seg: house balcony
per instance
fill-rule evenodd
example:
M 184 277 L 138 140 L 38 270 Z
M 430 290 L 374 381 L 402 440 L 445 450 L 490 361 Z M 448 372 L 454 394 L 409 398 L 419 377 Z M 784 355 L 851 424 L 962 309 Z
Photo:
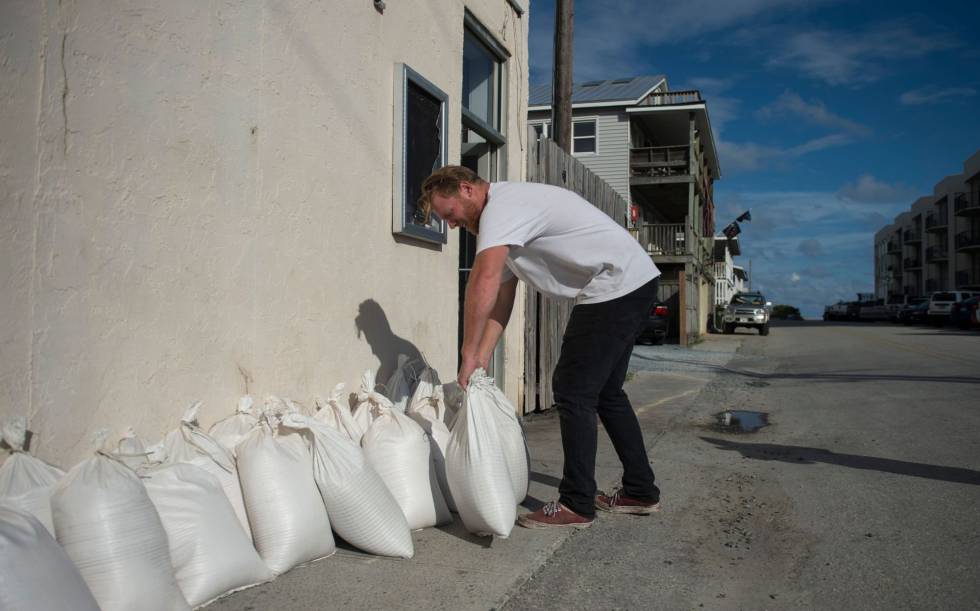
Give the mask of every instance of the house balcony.
M 980 232 L 967 230 L 956 235 L 956 246 L 957 252 L 980 252 Z
M 901 245 L 899 242 L 890 240 L 887 244 L 887 249 L 886 253 L 890 255 L 901 255 Z
M 701 242 L 704 242 L 691 233 L 691 243 L 688 243 L 688 234 L 684 223 L 642 223 L 637 226 L 637 239 L 646 251 L 653 257 L 656 262 L 673 263 L 687 262 L 692 258 L 704 257 L 707 253 Z M 711 259 L 702 259 L 709 262 Z
M 903 262 L 903 269 L 906 271 L 916 270 L 921 269 L 922 263 L 920 259 L 907 257 Z
M 912 244 L 921 243 L 922 239 L 922 235 L 919 231 L 911 230 L 905 230 L 903 234 L 903 244 Z
M 946 230 L 948 226 L 947 215 L 945 210 L 943 210 L 938 213 L 931 213 L 926 216 L 925 221 L 925 230 L 928 232 L 936 232 Z
M 972 199 L 964 193 L 957 193 L 954 198 L 954 213 L 958 216 L 963 216 L 967 217 L 974 216 L 980 216 L 980 198 L 976 198 Z
M 926 261 L 932 263 L 948 261 L 948 253 L 946 247 L 933 246 L 926 248 Z
M 652 94 L 645 104 L 653 106 L 665 106 L 698 103 L 703 102 L 700 91 L 696 90 L 681 90 Z
M 688 182 L 692 182 L 690 147 L 686 144 L 678 145 L 630 148 L 630 186 L 636 186 Z

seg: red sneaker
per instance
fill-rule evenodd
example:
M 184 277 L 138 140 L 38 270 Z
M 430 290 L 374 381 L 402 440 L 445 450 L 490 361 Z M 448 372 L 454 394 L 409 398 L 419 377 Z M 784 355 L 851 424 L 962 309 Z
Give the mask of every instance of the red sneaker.
M 623 495 L 621 489 L 616 489 L 613 494 L 608 495 L 601 491 L 596 497 L 595 502 L 595 507 L 601 510 L 614 513 L 641 515 L 647 515 L 661 510 L 659 502 L 653 503 L 642 501 Z
M 557 501 L 552 501 L 537 511 L 519 516 L 518 524 L 527 528 L 552 528 L 557 527 L 583 529 L 591 526 L 594 518 L 586 518 L 572 511 Z

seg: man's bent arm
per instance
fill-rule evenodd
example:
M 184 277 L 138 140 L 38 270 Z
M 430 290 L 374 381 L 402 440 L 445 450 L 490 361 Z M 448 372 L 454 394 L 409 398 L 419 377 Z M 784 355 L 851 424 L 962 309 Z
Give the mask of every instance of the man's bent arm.
M 516 292 L 517 278 L 515 277 L 500 285 L 495 305 L 491 311 L 483 332 L 483 335 L 478 348 L 478 365 L 485 368 L 489 362 L 492 352 L 508 322 L 512 311 Z
M 473 370 L 477 367 L 480 355 L 479 351 L 485 328 L 496 303 L 500 287 L 500 278 L 509 250 L 509 246 L 496 246 L 482 251 L 477 255 L 467 283 L 464 307 L 464 332 L 461 350 L 461 365 L 457 381 L 461 386 L 465 387 Z

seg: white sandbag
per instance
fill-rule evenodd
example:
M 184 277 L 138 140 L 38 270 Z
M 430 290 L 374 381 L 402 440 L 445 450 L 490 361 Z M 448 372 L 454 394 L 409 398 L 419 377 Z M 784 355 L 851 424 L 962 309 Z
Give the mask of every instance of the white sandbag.
M 392 406 L 386 398 L 371 392 L 372 409 L 377 410 L 375 419 L 362 438 L 361 444 L 369 463 L 380 476 L 402 509 L 410 527 L 414 530 L 451 522 L 452 518 L 440 489 L 434 467 L 430 459 L 430 447 L 426 434 L 416 422 Z
M 342 396 L 346 384 L 340 383 L 333 390 L 327 399 L 315 398 L 314 403 L 318 409 L 313 416 L 317 421 L 325 424 L 348 437 L 352 441 L 359 446 L 364 430 L 354 419 L 347 400 Z
M 133 426 L 130 426 L 125 429 L 118 442 L 116 451 L 113 453 L 113 457 L 132 469 L 137 470 L 151 464 L 151 460 L 150 455 L 153 453 L 148 449 L 144 440 L 138 436 Z
M 379 412 L 378 403 L 376 400 L 372 401 L 372 397 L 383 396 L 375 392 L 375 373 L 371 370 L 366 370 L 362 375 L 360 388 L 356 395 L 357 402 L 352 411 L 353 420 L 360 431 L 366 432 Z
M 216 477 L 229 501 L 240 524 L 251 540 L 251 533 L 243 498 L 236 463 L 231 453 L 197 425 L 197 415 L 203 403 L 197 401 L 185 411 L 179 427 L 167 434 L 159 445 L 159 450 L 151 456 L 166 464 L 187 463 L 200 468 Z
M 208 430 L 209 435 L 234 455 L 235 449 L 255 427 L 258 423 L 258 419 L 254 413 L 254 402 L 251 396 L 246 395 L 240 398 L 235 414 L 216 423 Z
M 417 367 L 423 364 L 416 360 L 412 360 L 406 355 L 400 353 L 397 357 L 397 364 L 396 369 L 385 384 L 385 395 L 399 411 L 405 412 L 418 379 Z
M 439 384 L 435 370 L 427 367 L 422 373 L 406 413 L 419 424 L 428 436 L 430 443 L 430 455 L 440 487 L 448 507 L 452 511 L 457 511 L 446 476 L 445 456 L 450 437 L 450 430 L 445 423 L 446 409 L 442 388 Z
M 267 414 L 260 423 L 236 448 L 239 475 L 244 500 L 255 545 L 266 564 L 278 575 L 300 564 L 332 555 L 336 549 L 325 507 L 313 477 L 312 457 L 304 440 L 298 432 L 281 431 L 275 415 Z
M 457 415 L 446 453 L 447 477 L 458 512 L 467 530 L 478 535 L 496 535 L 503 538 L 508 537 L 515 523 L 517 501 L 504 446 L 503 434 L 498 427 L 497 409 L 491 402 L 484 400 L 473 401 L 473 397 L 484 397 L 488 391 L 484 386 L 491 382 L 482 369 L 477 369 L 470 378 L 462 407 Z
M 291 413 L 284 418 L 284 424 L 294 429 L 307 431 L 312 438 L 314 475 L 334 531 L 348 543 L 369 553 L 386 556 L 410 558 L 415 554 L 409 525 L 399 505 L 380 477 L 368 463 L 361 448 L 344 434 L 315 419 Z
M 98 451 L 95 455 L 72 468 L 56 485 L 51 501 L 53 520 L 58 541 L 75 564 L 103 611 L 156 610 L 166 611 L 189 608 L 178 586 L 172 565 L 166 532 L 140 478 L 128 467 L 101 450 L 106 436 L 102 432 L 97 442 Z
M 64 475 L 63 471 L 40 460 L 25 451 L 27 427 L 25 418 L 17 418 L 5 423 L 2 429 L 2 438 L 11 449 L 11 454 L 0 467 L 0 501 L 23 511 L 30 513 L 41 522 L 53 537 L 54 531 L 51 515 L 50 498 L 55 483 Z
M 522 426 L 516 415 L 516 410 L 503 393 L 494 383 L 492 378 L 484 376 L 472 389 L 472 394 L 467 388 L 467 397 L 470 402 L 486 403 L 489 411 L 497 422 L 497 429 L 500 435 L 502 447 L 507 460 L 516 499 L 519 504 L 527 495 L 529 484 L 529 455 Z
M 0 504 L 0 609 L 7 611 L 98 611 L 99 607 L 78 570 L 46 528 L 31 514 L 12 506 Z
M 195 607 L 209 602 L 227 593 L 273 579 L 273 574 L 253 547 L 250 539 L 239 525 L 233 508 L 216 476 L 193 464 L 178 462 L 150 470 L 144 474 L 144 483 L 150 498 L 157 510 L 168 539 L 170 553 L 178 584 L 188 603 Z

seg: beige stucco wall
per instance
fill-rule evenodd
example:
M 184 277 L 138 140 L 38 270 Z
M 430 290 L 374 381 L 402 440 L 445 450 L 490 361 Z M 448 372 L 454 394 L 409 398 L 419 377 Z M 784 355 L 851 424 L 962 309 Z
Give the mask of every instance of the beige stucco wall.
M 450 94 L 450 161 L 458 161 L 464 7 L 460 1 L 390 2 L 382 16 L 369 3 L 318 2 L 89 2 L 8 0 L 0 5 L 0 387 L 0 417 L 27 415 L 38 455 L 66 466 L 86 455 L 93 430 L 131 425 L 151 441 L 174 425 L 187 402 L 201 398 L 205 426 L 231 412 L 244 387 L 242 370 L 249 372 L 254 396 L 276 393 L 305 400 L 343 380 L 353 389 L 362 370 L 391 364 L 396 353 L 415 345 L 446 380 L 455 377 L 458 249 L 455 231 L 442 249 L 396 239 L 391 234 L 391 195 L 393 65 L 404 61 Z M 523 122 L 527 85 L 527 14 L 520 18 L 505 0 L 471 0 L 465 4 L 510 51 L 508 177 L 523 177 Z M 506 387 L 513 400 L 521 390 L 520 311 L 510 327 Z

